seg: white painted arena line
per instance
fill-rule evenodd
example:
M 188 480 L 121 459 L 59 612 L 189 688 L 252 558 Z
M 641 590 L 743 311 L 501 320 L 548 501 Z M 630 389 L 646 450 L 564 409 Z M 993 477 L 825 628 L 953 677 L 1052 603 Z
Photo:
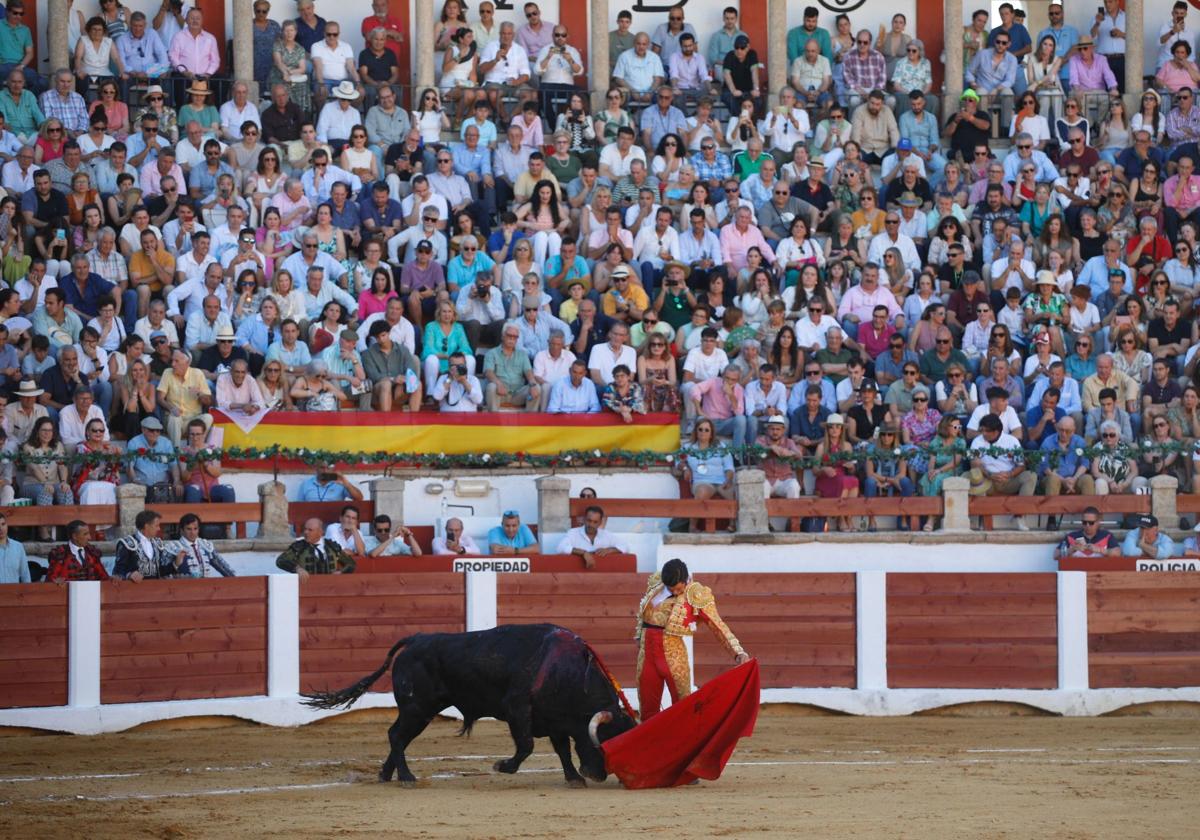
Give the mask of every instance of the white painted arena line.
M 349 786 L 357 782 L 329 782 L 324 783 L 281 785 L 273 786 L 228 788 L 181 792 L 110 794 L 100 795 L 55 795 L 42 797 L 37 801 L 52 802 L 69 802 L 73 801 L 102 802 L 136 800 L 140 801 L 195 798 L 209 796 L 225 796 L 303 790 L 313 790 Z

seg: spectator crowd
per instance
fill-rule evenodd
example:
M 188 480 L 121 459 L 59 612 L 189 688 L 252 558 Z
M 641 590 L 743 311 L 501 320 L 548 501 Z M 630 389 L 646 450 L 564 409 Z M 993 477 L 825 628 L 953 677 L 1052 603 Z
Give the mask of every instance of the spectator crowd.
M 153 19 L 108 0 L 91 19 L 71 7 L 73 66 L 38 76 L 21 0 L 12 0 L 0 37 L 0 251 L 0 384 L 4 447 L 27 457 L 0 476 L 0 503 L 111 504 L 120 481 L 145 483 L 153 500 L 233 501 L 209 441 L 210 409 L 253 417 L 269 411 L 609 412 L 629 424 L 648 412 L 678 413 L 686 441 L 680 469 L 696 497 L 733 496 L 733 471 L 752 460 L 764 469 L 772 496 L 936 495 L 947 476 L 967 475 L 974 495 L 1144 493 L 1152 476 L 1171 475 L 1190 488 L 1200 419 L 1195 301 L 1200 273 L 1200 118 L 1187 3 L 1177 3 L 1161 32 L 1157 74 L 1131 117 L 1122 105 L 1124 16 L 1110 0 L 1087 33 L 1064 24 L 1061 4 L 1049 5 L 1050 25 L 1033 39 L 1011 4 L 974 14 L 964 32 L 966 90 L 948 120 L 939 119 L 930 60 L 900 14 L 874 35 L 840 13 L 826 30 L 814 6 L 787 35 L 788 85 L 774 91 L 733 6 L 717 21 L 685 19 L 685 6 L 672 6 L 651 32 L 635 32 L 627 10 L 609 36 L 611 67 L 585 67 L 574 33 L 524 3 L 524 25 L 495 22 L 495 4 L 446 0 L 433 28 L 438 84 L 409 90 L 398 47 L 407 35 L 382 0 L 358 26 L 367 45 L 355 56 L 338 22 L 299 0 L 295 19 L 273 21 L 268 0 L 253 2 L 256 101 L 247 82 L 219 78 L 221 33 L 207 32 L 202 11 L 165 0 Z M 594 112 L 585 78 L 608 91 Z M 140 457 L 110 463 L 121 443 Z M 312 568 L 312 553 L 292 558 L 292 568 Z

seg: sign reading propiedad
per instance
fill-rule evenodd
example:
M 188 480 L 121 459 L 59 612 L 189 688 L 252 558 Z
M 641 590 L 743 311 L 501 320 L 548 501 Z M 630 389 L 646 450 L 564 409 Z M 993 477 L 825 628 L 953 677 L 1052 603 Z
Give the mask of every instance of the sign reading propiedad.
M 468 559 L 454 559 L 452 563 L 452 573 L 480 572 L 512 573 L 527 574 L 531 572 L 531 561 L 527 558 L 472 558 Z

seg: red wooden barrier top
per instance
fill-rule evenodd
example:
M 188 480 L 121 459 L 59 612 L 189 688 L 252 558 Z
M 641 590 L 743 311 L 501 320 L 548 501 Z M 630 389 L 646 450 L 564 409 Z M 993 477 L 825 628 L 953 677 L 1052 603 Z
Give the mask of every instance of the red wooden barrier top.
M 582 558 L 576 555 L 532 554 L 524 556 L 530 561 L 530 573 L 560 573 L 569 572 L 590 573 L 625 573 L 637 571 L 637 556 L 632 554 L 620 554 L 597 557 L 593 570 L 586 569 Z M 427 555 L 416 556 L 356 557 L 355 574 L 401 573 L 406 572 L 452 572 L 455 559 L 466 559 L 466 556 L 443 555 Z M 504 560 L 504 557 L 478 557 L 484 560 Z
M 68 591 L 67 587 L 36 583 L 0 585 L 0 628 L 4 641 L 0 648 L 0 708 L 64 705 L 67 701 L 68 677 Z

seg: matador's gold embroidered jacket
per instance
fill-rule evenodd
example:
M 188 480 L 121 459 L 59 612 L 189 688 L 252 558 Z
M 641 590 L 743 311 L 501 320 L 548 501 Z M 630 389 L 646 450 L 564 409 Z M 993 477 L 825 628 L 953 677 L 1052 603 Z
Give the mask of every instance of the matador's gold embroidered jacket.
M 717 639 L 734 658 L 745 652 L 736 637 L 721 618 L 716 608 L 715 599 L 710 588 L 694 581 L 690 582 L 681 596 L 671 596 L 647 612 L 647 608 L 663 585 L 659 574 L 655 573 L 649 577 L 646 591 L 640 603 L 637 615 L 637 627 L 635 635 L 640 647 L 643 636 L 642 621 L 665 628 L 664 635 L 682 637 L 693 635 L 697 619 L 706 622 Z

